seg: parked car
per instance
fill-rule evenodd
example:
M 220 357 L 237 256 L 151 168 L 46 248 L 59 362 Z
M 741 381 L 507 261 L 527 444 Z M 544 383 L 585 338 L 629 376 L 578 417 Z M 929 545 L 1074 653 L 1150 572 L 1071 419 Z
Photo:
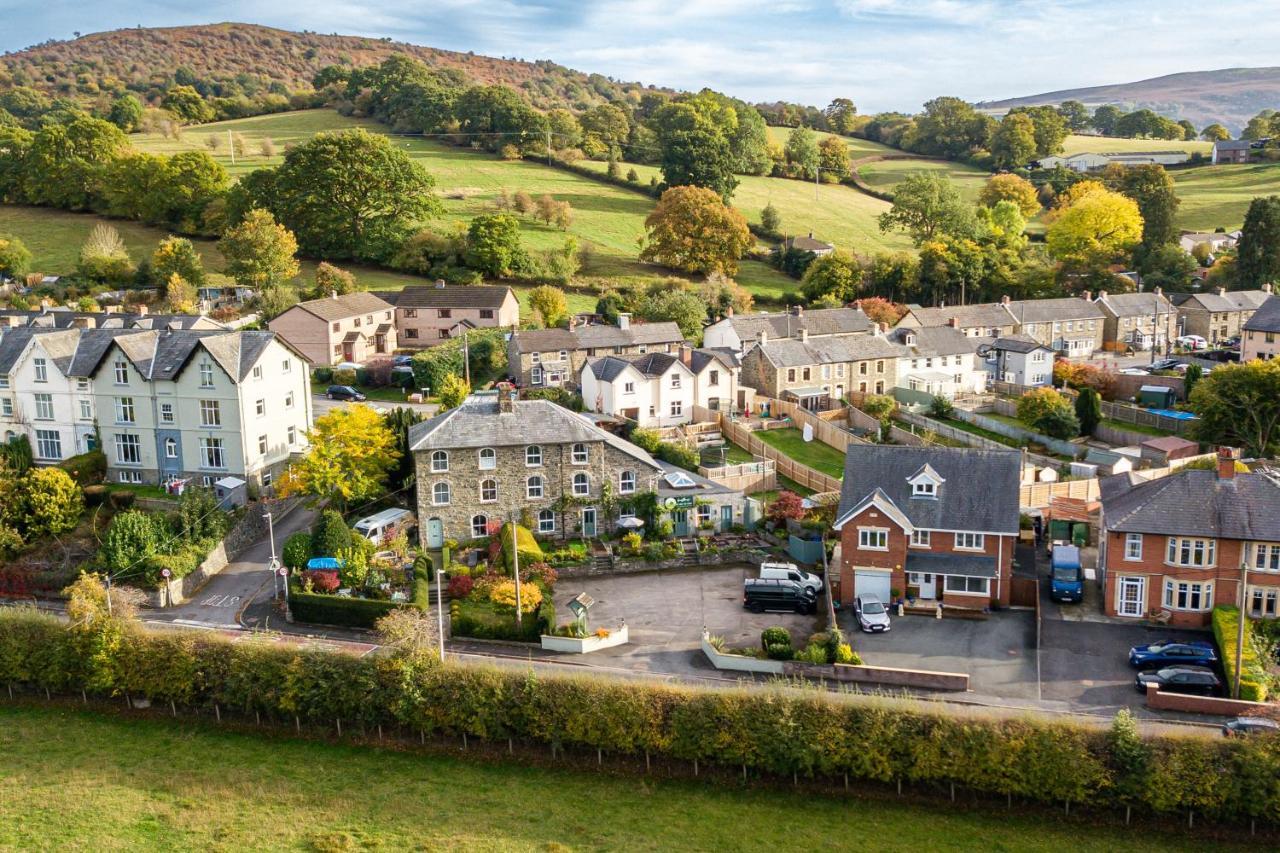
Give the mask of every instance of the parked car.
M 1236 717 L 1222 726 L 1223 735 L 1229 737 L 1244 736 L 1262 734 L 1274 734 L 1280 732 L 1280 723 L 1272 719 L 1257 717 Z
M 1228 349 L 1239 348 L 1241 343 L 1241 339 L 1239 335 L 1236 335 L 1221 342 L 1221 346 Z
M 1206 339 L 1198 335 L 1184 335 L 1175 340 L 1177 346 L 1192 350 L 1198 350 L 1205 349 L 1208 345 Z
M 854 610 L 857 623 L 862 631 L 868 633 L 887 632 L 891 629 L 890 618 L 886 608 L 877 595 L 866 593 L 855 597 Z
M 411 355 L 405 355 L 403 354 L 394 356 L 392 360 L 393 365 L 397 367 L 406 366 L 411 366 L 413 358 Z
M 1129 664 L 1140 669 L 1147 669 L 1186 664 L 1213 665 L 1218 659 L 1216 649 L 1213 643 L 1208 641 L 1186 641 L 1165 640 L 1131 648 L 1129 655 Z
M 1155 361 L 1150 365 L 1149 370 L 1168 370 L 1176 368 L 1183 363 L 1179 359 L 1173 358 L 1166 358 Z
M 333 371 L 346 370 L 350 370 L 354 371 L 359 370 L 364 366 L 359 363 L 348 361 L 344 361 L 333 366 Z
M 1134 680 L 1137 691 L 1145 694 L 1148 684 L 1156 684 L 1161 691 L 1168 692 L 1210 696 L 1217 694 L 1221 688 L 1221 682 L 1213 670 L 1208 667 L 1189 665 L 1178 665 L 1156 670 L 1139 672 Z
M 353 526 L 356 533 L 378 545 L 386 543 L 403 533 L 407 536 L 416 528 L 416 518 L 411 511 L 401 508 L 390 508 L 357 521 Z
M 816 594 L 811 590 L 794 581 L 778 579 L 756 579 L 745 579 L 743 602 L 744 607 L 755 614 L 767 611 L 794 612 L 804 615 L 812 614 L 816 608 Z
M 1148 369 L 1140 367 L 1128 367 L 1119 371 L 1121 375 L 1133 375 L 1142 376 L 1149 375 L 1150 371 Z
M 765 562 L 760 565 L 759 577 L 766 579 L 778 579 L 794 581 L 810 589 L 816 594 L 820 594 L 824 588 L 823 580 L 818 576 L 801 570 L 794 564 Z
M 340 385 L 332 385 L 327 390 L 326 397 L 331 400 L 344 400 L 357 402 L 361 402 L 367 399 L 365 395 L 354 388 L 350 386 Z

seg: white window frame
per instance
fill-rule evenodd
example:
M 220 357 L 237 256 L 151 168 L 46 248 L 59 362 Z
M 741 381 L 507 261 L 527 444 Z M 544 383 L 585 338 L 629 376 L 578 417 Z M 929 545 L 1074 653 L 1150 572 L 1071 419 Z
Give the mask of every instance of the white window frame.
M 626 395 L 631 395 L 635 393 L 635 384 L 632 380 L 624 383 L 623 393 Z
M 221 426 L 220 410 L 220 401 L 216 400 L 200 400 L 201 427 L 208 428 Z
M 944 575 L 943 580 L 943 593 L 986 597 L 990 597 L 990 579 L 959 575 Z M 961 582 L 960 589 L 952 588 L 953 582 Z
M 34 431 L 36 436 L 36 444 L 35 455 L 37 459 L 48 460 L 58 460 L 62 459 L 61 435 L 59 430 L 44 430 L 38 429 Z
M 269 448 L 269 441 L 268 436 L 264 434 L 259 436 L 258 441 L 258 450 L 260 455 L 267 455 Z
M 160 422 L 170 424 L 175 423 L 174 407 L 173 403 L 166 402 L 159 405 Z
M 41 356 L 33 358 L 34 381 L 38 383 L 45 383 L 48 381 L 47 360 Z
M 965 551 L 980 552 L 985 551 L 985 534 L 981 533 L 967 532 L 958 532 L 954 534 L 954 549 L 960 551 Z
M 436 450 L 431 452 L 430 457 L 430 469 L 431 473 L 445 473 L 449 471 L 449 455 L 447 451 L 443 450 Z
M 117 465 L 141 465 L 143 461 L 140 435 L 127 433 L 117 433 L 114 437 L 114 441 Z
M 937 485 L 934 481 L 927 479 L 921 479 L 912 483 L 912 497 L 937 498 Z
M 927 530 L 921 530 L 917 529 L 912 532 L 909 544 L 911 548 L 931 548 L 931 531 Z
M 1192 581 L 1169 578 L 1165 580 L 1163 591 L 1163 604 L 1166 609 L 1189 612 L 1205 612 L 1213 608 L 1213 581 Z
M 879 551 L 888 551 L 888 528 L 874 527 L 858 527 L 859 541 L 858 550 Z
M 226 468 L 226 449 L 221 438 L 200 437 L 200 455 L 199 459 L 201 468 L 221 470 Z
M 36 393 L 34 397 L 36 410 L 35 415 L 35 420 L 50 421 L 54 420 L 54 407 L 52 395 L 47 393 Z
M 200 383 L 199 387 L 203 389 L 214 388 L 213 375 L 213 365 L 208 362 L 201 362 L 199 365 L 200 379 Z
M 585 472 L 578 472 L 573 475 L 571 488 L 573 496 L 578 497 L 585 497 L 590 495 L 590 478 Z
M 1253 554 L 1250 564 L 1251 571 L 1265 572 L 1269 573 L 1280 572 L 1280 543 L 1253 543 L 1252 548 Z
M 476 514 L 471 517 L 471 530 L 473 538 L 482 538 L 488 535 L 488 517 L 482 514 Z
M 626 470 L 622 470 L 619 476 L 619 494 L 633 494 L 636 489 L 636 475 L 634 471 Z
M 433 484 L 431 493 L 433 506 L 445 506 L 450 504 L 451 500 L 451 488 L 449 482 L 438 482 Z
M 543 463 L 543 453 L 541 445 L 528 445 L 525 449 L 525 461 L 526 467 L 542 467 Z
M 485 478 L 480 481 L 479 486 L 479 499 L 481 503 L 496 503 L 498 499 L 498 483 L 496 479 L 492 478 Z
M 671 417 L 683 417 L 683 401 L 676 399 L 678 400 L 672 400 L 670 404 L 670 413 Z
M 1124 559 L 1127 561 L 1141 561 L 1143 554 L 1143 534 L 1139 533 L 1126 533 L 1124 543 Z
M 496 452 L 493 448 L 481 448 L 478 452 L 477 461 L 478 469 L 483 471 L 496 470 L 497 465 Z
M 545 491 L 545 479 L 540 475 L 532 475 L 526 479 L 526 500 L 539 500 L 543 498 Z
M 168 459 L 174 459 L 178 458 L 178 445 L 177 440 L 171 437 L 164 439 L 165 457 Z
M 255 412 L 257 417 L 264 417 L 266 413 L 265 403 L 265 399 L 258 399 L 255 404 Z
M 589 463 L 589 449 L 585 443 L 579 442 L 572 445 L 571 452 L 571 463 L 574 465 L 584 465 Z
M 122 424 L 132 424 L 136 423 L 136 410 L 132 397 L 120 397 L 116 399 L 116 422 Z
M 1165 565 L 1190 568 L 1216 568 L 1216 540 L 1210 538 L 1169 536 L 1167 540 Z
M 551 510 L 545 509 L 539 512 L 537 520 L 538 533 L 543 534 L 554 534 L 556 530 L 555 513 Z

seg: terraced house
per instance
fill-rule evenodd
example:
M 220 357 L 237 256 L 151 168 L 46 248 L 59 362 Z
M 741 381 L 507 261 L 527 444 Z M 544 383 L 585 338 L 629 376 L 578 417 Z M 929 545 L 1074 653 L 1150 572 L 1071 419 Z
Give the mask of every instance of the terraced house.
M 887 394 L 898 382 L 898 359 L 906 352 L 877 329 L 873 334 L 833 336 L 810 338 L 803 328 L 798 337 L 774 341 L 763 331 L 756 343 L 742 359 L 741 382 L 766 396 L 795 401 L 808 409 L 820 411 L 830 408 L 849 393 Z
M 1280 356 L 1280 296 L 1271 296 L 1243 325 L 1241 348 L 1241 361 L 1248 361 L 1256 359 L 1269 360 Z
M 562 387 L 576 388 L 583 368 L 588 359 L 610 355 L 635 356 L 653 353 L 675 353 L 684 342 L 684 335 L 674 322 L 637 323 L 626 313 L 619 315 L 617 326 L 598 324 L 579 325 L 573 324 L 567 329 L 518 330 L 513 332 L 508 343 L 508 377 L 522 387 Z
M 411 286 L 399 291 L 377 292 L 377 296 L 395 308 L 394 321 L 398 345 L 403 348 L 424 348 L 461 335 L 467 330 L 489 328 L 513 328 L 519 324 L 519 304 L 511 288 L 503 286 L 450 286 L 438 281 L 434 286 Z
M 715 410 L 741 409 L 749 405 L 755 392 L 739 384 L 739 365 L 736 355 L 729 351 L 697 349 L 682 344 L 677 354 L 656 353 L 640 356 L 609 356 L 588 361 L 581 373 L 580 384 L 583 400 L 589 411 L 623 417 L 636 422 L 643 427 L 669 427 L 692 422 L 694 406 Z
M 1268 471 L 1236 472 L 1237 452 L 1231 448 L 1220 448 L 1217 471 L 1185 470 L 1147 482 L 1129 473 L 1102 480 L 1099 561 L 1105 612 L 1111 616 L 1141 619 L 1157 617 L 1174 625 L 1193 627 L 1207 626 L 1214 605 L 1238 604 L 1242 583 L 1246 583 L 1246 609 L 1260 619 L 1280 617 L 1280 476 Z
M 862 310 L 855 307 L 805 310 L 802 306 L 794 306 L 786 311 L 735 315 L 731 308 L 727 316 L 705 327 L 703 343 L 706 348 L 725 349 L 744 354 L 763 337 L 774 341 L 799 337 L 802 331 L 811 339 L 815 338 L 870 333 L 874 325 Z
M 1170 295 L 1170 299 L 1175 303 L 1179 321 L 1179 335 L 1197 335 L 1204 338 L 1211 346 L 1242 335 L 1246 324 L 1272 295 L 1272 287 L 1269 283 L 1256 290 L 1229 291 L 1220 287 L 1204 293 Z
M 28 434 L 38 462 L 52 463 L 95 448 L 100 435 L 110 480 L 154 484 L 188 477 L 206 486 L 229 474 L 259 485 L 270 485 L 294 452 L 305 446 L 311 411 L 306 359 L 270 332 L 92 329 L 45 331 L 22 329 L 0 333 L 0 426 L 6 435 Z
M 1099 291 L 1095 303 L 1105 314 L 1103 340 L 1105 350 L 1120 351 L 1127 349 L 1165 351 L 1178 336 L 1178 311 L 1170 300 L 1165 297 L 1161 288 L 1157 287 L 1150 292 L 1121 293 L 1111 294 L 1106 291 Z

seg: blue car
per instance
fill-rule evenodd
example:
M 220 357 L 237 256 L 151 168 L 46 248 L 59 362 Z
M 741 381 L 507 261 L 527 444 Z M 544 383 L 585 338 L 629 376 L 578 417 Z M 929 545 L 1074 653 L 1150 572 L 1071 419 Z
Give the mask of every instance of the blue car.
M 1218 658 L 1214 643 L 1206 641 L 1183 641 L 1166 640 L 1131 648 L 1129 655 L 1129 664 L 1139 669 L 1150 669 L 1183 664 L 1211 666 L 1217 662 Z

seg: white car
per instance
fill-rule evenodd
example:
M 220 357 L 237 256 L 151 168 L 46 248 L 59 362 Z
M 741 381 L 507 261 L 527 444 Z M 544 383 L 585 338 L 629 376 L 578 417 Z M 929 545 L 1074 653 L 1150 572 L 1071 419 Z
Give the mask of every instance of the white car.
M 877 595 L 865 593 L 855 598 L 854 609 L 856 621 L 860 629 L 865 633 L 888 632 L 891 628 L 890 617 L 884 604 Z
M 772 563 L 766 562 L 761 564 L 759 576 L 762 579 L 785 580 L 793 581 L 808 589 L 812 590 L 814 594 L 820 594 L 825 587 L 822 578 L 816 575 L 802 571 L 793 563 Z
M 1184 335 L 1175 340 L 1176 345 L 1187 349 L 1196 350 L 1204 349 L 1208 346 L 1206 339 L 1198 335 Z

